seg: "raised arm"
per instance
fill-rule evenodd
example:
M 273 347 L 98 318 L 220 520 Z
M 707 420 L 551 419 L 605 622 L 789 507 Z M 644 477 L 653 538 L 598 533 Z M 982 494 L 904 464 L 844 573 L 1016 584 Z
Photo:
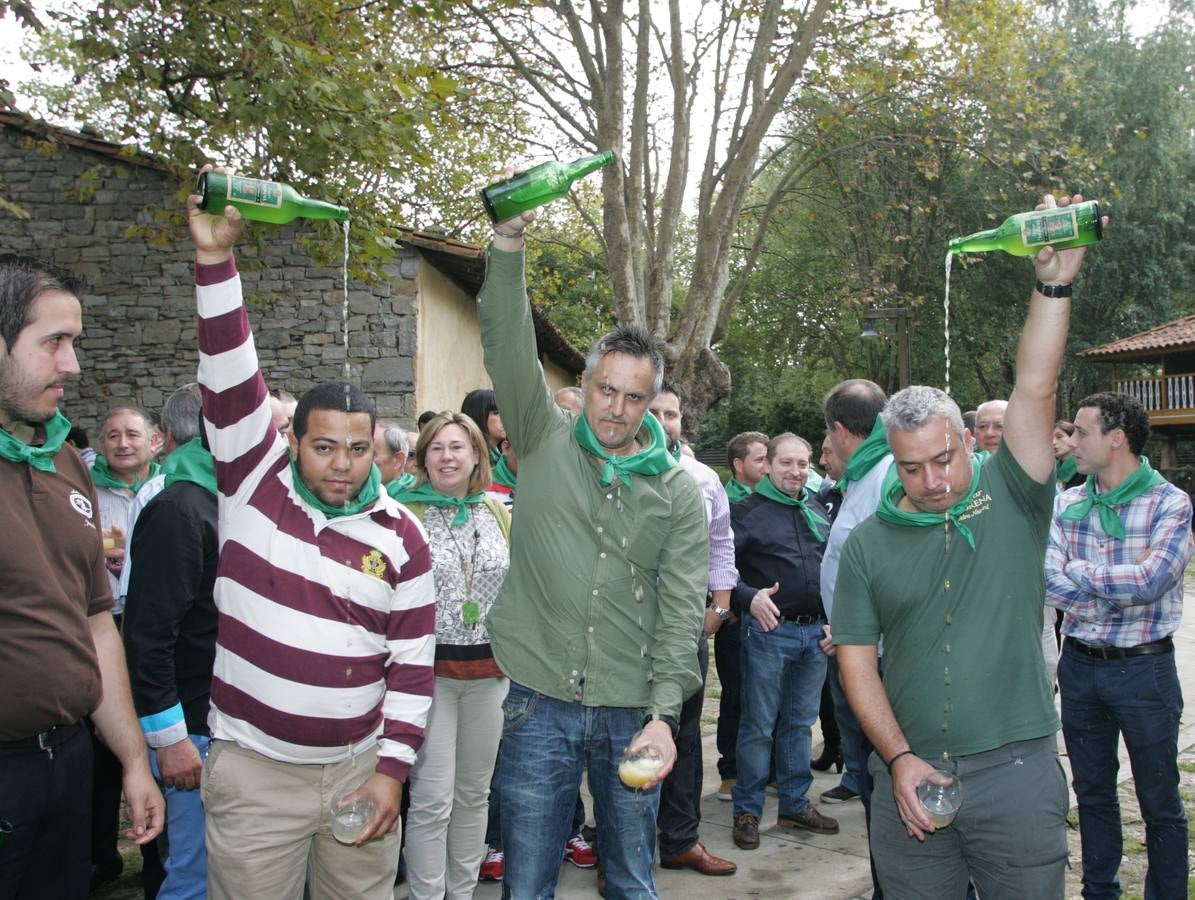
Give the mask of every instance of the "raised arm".
M 1070 297 L 1046 297 L 1035 287 L 1029 300 L 1029 309 L 1018 347 L 1015 384 L 1004 419 L 1004 443 L 1026 474 L 1041 485 L 1054 477 L 1054 460 L 1051 441 L 1056 405 L 1057 382 L 1066 343 L 1071 304 Z M 1086 247 L 1058 251 L 1046 246 L 1034 257 L 1037 282 L 1044 285 L 1070 285 L 1081 269 Z M 1055 200 L 1049 195 L 1038 209 L 1082 202 L 1082 195 Z
M 199 352 L 198 380 L 202 391 L 205 426 L 215 461 L 220 496 L 234 496 L 244 479 L 281 439 L 272 426 L 267 389 L 259 367 L 232 249 L 244 223 L 237 209 L 226 206 L 223 216 L 210 215 L 198 209 L 199 196 L 192 194 L 187 201 L 189 229 L 196 248 L 196 284 Z
M 478 306 L 485 365 L 493 383 L 497 403 L 508 437 L 518 456 L 529 456 L 546 433 L 564 422 L 564 414 L 554 403 L 538 358 L 534 326 L 524 278 L 524 230 L 535 214 L 526 213 L 496 226 L 488 259 L 486 279 L 478 296 Z

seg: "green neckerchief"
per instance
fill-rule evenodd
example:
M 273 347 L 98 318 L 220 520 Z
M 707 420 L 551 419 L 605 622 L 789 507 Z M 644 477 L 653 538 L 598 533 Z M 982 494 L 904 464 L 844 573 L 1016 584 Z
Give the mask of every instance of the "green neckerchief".
M 420 503 L 437 507 L 456 507 L 456 513 L 451 522 L 452 526 L 459 526 L 467 523 L 469 517 L 468 506 L 483 503 L 486 495 L 482 492 L 467 494 L 463 499 L 444 494 L 434 488 L 429 481 L 417 487 L 390 493 L 394 499 L 402 503 Z
M 891 452 L 881 415 L 877 415 L 872 431 L 866 439 L 855 449 L 847 463 L 841 477 L 835 484 L 844 497 L 850 483 L 859 481 L 869 473 L 873 467 Z
M 108 462 L 104 454 L 97 454 L 92 469 L 92 481 L 98 487 L 105 487 L 120 490 L 130 490 L 135 495 L 145 483 L 160 472 L 161 467 L 158 463 L 151 461 L 145 478 L 135 482 L 131 485 L 114 476 L 110 471 Z
M 385 490 L 393 497 L 397 491 L 403 491 L 414 487 L 417 481 L 416 476 L 408 472 L 404 472 L 400 477 L 389 482 L 385 486 Z
M 1073 454 L 1056 461 L 1056 480 L 1066 485 L 1077 473 L 1077 466 Z
M 678 440 L 668 451 L 675 461 L 679 462 L 682 455 L 681 443 Z
M 892 524 L 910 526 L 932 526 L 941 525 L 948 521 L 952 522 L 971 548 L 975 549 L 975 540 L 971 530 L 959 520 L 959 516 L 966 510 L 978 486 L 983 460 L 976 456 L 972 461 L 972 478 L 970 487 L 966 494 L 944 513 L 908 512 L 899 508 L 898 503 L 903 490 L 896 467 L 892 466 L 885 477 L 876 516 L 882 520 Z
M 319 499 L 307 486 L 303 481 L 293 457 L 290 461 L 290 467 L 294 489 L 302 501 L 324 513 L 329 518 L 357 514 L 378 500 L 381 483 L 380 473 L 376 465 L 371 466 L 370 474 L 355 498 L 340 506 L 329 506 Z
M 160 469 L 165 476 L 165 486 L 169 487 L 173 483 L 182 481 L 196 484 L 214 495 L 217 491 L 215 463 L 213 455 L 203 446 L 200 438 L 195 438 L 171 451 Z
M 825 543 L 827 537 L 820 531 L 819 526 L 824 526 L 828 529 L 830 523 L 808 506 L 804 498 L 808 492 L 803 488 L 800 496 L 795 498 L 785 493 L 775 486 L 768 474 L 756 486 L 756 493 L 782 504 L 798 507 L 803 515 L 810 529 L 819 542 Z
M 56 411 L 55 416 L 41 424 L 45 433 L 45 442 L 37 446 L 27 444 L 13 436 L 6 430 L 0 429 L 0 457 L 15 462 L 24 462 L 37 469 L 50 473 L 57 473 L 52 457 L 59 451 L 71 428 L 71 424 L 60 411 Z
M 491 467 L 495 466 L 502 455 L 501 451 L 495 447 L 488 450 Z
M 659 422 L 650 413 L 644 416 L 643 425 L 652 437 L 649 446 L 634 454 L 623 456 L 611 456 L 598 440 L 584 413 L 575 417 L 574 435 L 583 450 L 605 461 L 600 477 L 601 486 L 610 486 L 617 477 L 629 490 L 631 486 L 631 473 L 646 475 L 656 475 L 665 472 L 676 463 L 667 449 L 667 439 Z
M 516 489 L 517 476 L 510 468 L 506 457 L 503 453 L 492 467 L 492 482 L 511 489 Z
M 1085 518 L 1094 506 L 1098 506 L 1102 528 L 1110 536 L 1117 539 L 1125 539 L 1125 532 L 1115 507 L 1128 503 L 1157 485 L 1165 483 L 1166 479 L 1153 469 L 1145 456 L 1140 456 L 1138 469 L 1114 489 L 1103 494 L 1097 493 L 1097 477 L 1093 474 L 1086 477 L 1086 497 L 1077 503 L 1073 504 L 1061 513 L 1060 519 L 1075 521 Z
M 732 504 L 740 502 L 748 497 L 753 491 L 753 489 L 745 485 L 736 478 L 732 477 L 725 485 L 725 489 L 727 493 L 729 502 Z

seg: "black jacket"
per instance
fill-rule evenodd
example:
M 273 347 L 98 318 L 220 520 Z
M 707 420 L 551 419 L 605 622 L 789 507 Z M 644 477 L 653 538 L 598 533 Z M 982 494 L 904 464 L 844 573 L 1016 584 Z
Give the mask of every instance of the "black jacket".
M 152 715 L 181 702 L 189 734 L 208 735 L 207 721 L 217 628 L 217 614 L 213 597 L 218 557 L 216 496 L 195 483 L 179 481 L 167 487 L 146 506 L 137 519 L 130 545 L 134 563 L 126 601 L 123 632 L 134 703 L 139 716 Z
M 751 601 L 758 591 L 779 582 L 781 588 L 772 598 L 783 616 L 810 615 L 823 616 L 820 593 L 820 567 L 825 545 L 814 535 L 799 508 L 774 501 L 754 492 L 740 503 L 731 505 L 731 518 L 735 541 L 736 565 L 741 579 L 732 594 L 732 608 L 741 616 L 748 615 Z M 806 490 L 805 495 L 808 507 L 828 521 L 826 509 Z

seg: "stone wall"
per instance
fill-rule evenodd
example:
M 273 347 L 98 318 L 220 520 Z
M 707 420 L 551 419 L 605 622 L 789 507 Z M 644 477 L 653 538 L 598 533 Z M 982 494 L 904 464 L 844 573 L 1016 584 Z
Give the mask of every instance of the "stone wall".
M 0 252 L 23 252 L 45 257 L 87 278 L 90 286 L 83 296 L 85 332 L 79 346 L 82 380 L 68 388 L 63 413 L 94 436 L 104 411 L 114 405 L 136 403 L 156 412 L 173 389 L 195 379 L 197 358 L 191 249 L 184 225 L 182 186 L 159 167 L 118 157 L 99 141 L 94 149 L 44 139 L 5 123 L 0 141 L 0 197 L 19 204 L 31 215 L 23 220 L 0 208 Z M 251 223 L 247 228 L 261 233 L 258 243 L 244 238 L 238 256 L 263 373 L 271 388 L 282 387 L 297 395 L 319 381 L 343 377 L 345 360 L 342 329 L 343 281 L 340 268 L 316 265 L 296 240 L 306 225 L 273 226 Z M 349 376 L 373 396 L 381 416 L 407 422 L 417 415 L 414 399 L 417 287 L 421 258 L 416 250 L 404 248 L 379 284 L 348 283 Z

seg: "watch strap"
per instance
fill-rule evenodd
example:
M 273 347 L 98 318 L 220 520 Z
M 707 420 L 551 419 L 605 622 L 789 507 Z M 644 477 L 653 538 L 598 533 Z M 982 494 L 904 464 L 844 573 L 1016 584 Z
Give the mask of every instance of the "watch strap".
M 1036 281 L 1035 286 L 1035 290 L 1044 297 L 1051 298 L 1066 298 L 1072 296 L 1073 289 L 1073 285 L 1069 283 L 1045 284 L 1040 281 Z

